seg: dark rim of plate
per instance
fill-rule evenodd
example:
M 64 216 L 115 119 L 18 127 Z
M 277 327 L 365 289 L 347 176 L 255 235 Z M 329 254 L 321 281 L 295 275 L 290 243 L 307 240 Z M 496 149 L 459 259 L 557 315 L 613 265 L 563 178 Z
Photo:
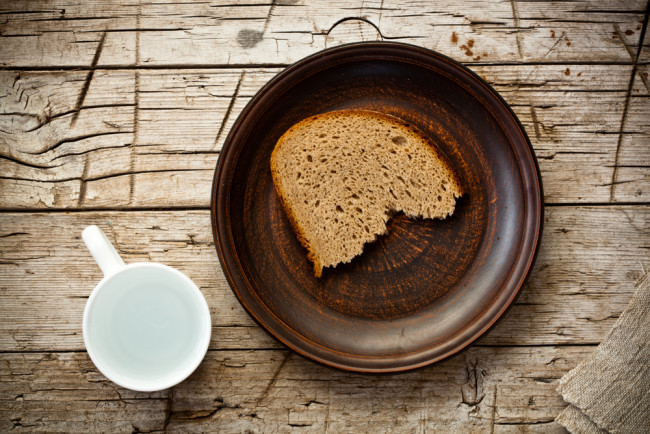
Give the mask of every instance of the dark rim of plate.
M 449 357 L 461 351 L 493 327 L 515 300 L 531 272 L 539 251 L 543 229 L 543 220 L 544 208 L 542 180 L 538 163 L 530 140 L 524 128 L 512 109 L 496 90 L 473 71 L 450 57 L 425 48 L 405 43 L 389 41 L 349 43 L 322 50 L 306 57 L 285 68 L 260 88 L 244 108 L 231 128 L 220 153 L 213 180 L 211 196 L 211 221 L 216 250 L 228 283 L 238 300 L 253 319 L 264 329 L 289 348 L 306 357 L 329 366 L 351 371 L 367 373 L 386 373 L 406 371 L 426 366 Z M 527 210 L 532 205 L 534 211 L 526 222 L 527 226 L 533 225 L 534 239 L 527 239 L 520 247 L 519 262 L 523 255 L 527 261 L 519 270 L 525 270 L 517 280 L 515 289 L 511 291 L 507 299 L 500 302 L 497 312 L 484 312 L 483 316 L 489 316 L 487 323 L 476 326 L 477 320 L 473 321 L 468 327 L 471 331 L 471 336 L 461 338 L 452 349 L 440 354 L 414 363 L 377 368 L 366 367 L 349 362 L 356 355 L 348 354 L 333 360 L 313 354 L 284 337 L 270 326 L 248 305 L 235 281 L 245 283 L 248 288 L 253 288 L 247 277 L 240 272 L 238 256 L 232 242 L 233 238 L 230 229 L 217 223 L 221 220 L 225 222 L 229 220 L 229 192 L 224 190 L 226 186 L 220 183 L 223 174 L 224 164 L 233 144 L 233 139 L 249 114 L 271 89 L 298 70 L 307 68 L 305 72 L 310 74 L 316 72 L 309 69 L 310 64 L 316 60 L 346 51 L 359 49 L 386 49 L 407 52 L 427 58 L 431 61 L 441 60 L 466 73 L 478 84 L 484 87 L 500 104 L 518 128 L 528 147 L 535 171 L 533 177 L 531 173 L 521 173 L 532 182 L 534 189 L 531 196 L 536 202 L 527 205 Z M 288 330 L 300 337 L 299 332 L 293 329 L 271 313 L 274 319 Z M 420 66 L 427 67 L 425 59 Z M 398 361 L 399 356 L 390 359 Z

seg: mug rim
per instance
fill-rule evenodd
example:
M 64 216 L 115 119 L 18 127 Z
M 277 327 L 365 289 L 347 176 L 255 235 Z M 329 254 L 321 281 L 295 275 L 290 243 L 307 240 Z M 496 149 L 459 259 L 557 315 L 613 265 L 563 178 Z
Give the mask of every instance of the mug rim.
M 107 379 L 120 386 L 134 391 L 149 392 L 165 390 L 178 384 L 190 376 L 200 364 L 204 358 L 210 344 L 212 328 L 210 310 L 204 295 L 195 283 L 186 275 L 177 269 L 160 263 L 150 262 L 138 262 L 128 264 L 111 274 L 102 278 L 93 289 L 85 305 L 82 323 L 82 332 L 85 347 L 91 360 L 96 367 Z M 207 319 L 205 328 L 199 341 L 198 350 L 190 360 L 191 363 L 184 364 L 173 370 L 171 374 L 167 375 L 168 380 L 154 380 L 134 385 L 122 379 L 102 360 L 97 356 L 88 336 L 89 311 L 94 304 L 98 294 L 117 276 L 126 271 L 141 268 L 152 268 L 174 274 L 185 283 L 183 287 L 188 289 L 199 302 L 198 314 Z

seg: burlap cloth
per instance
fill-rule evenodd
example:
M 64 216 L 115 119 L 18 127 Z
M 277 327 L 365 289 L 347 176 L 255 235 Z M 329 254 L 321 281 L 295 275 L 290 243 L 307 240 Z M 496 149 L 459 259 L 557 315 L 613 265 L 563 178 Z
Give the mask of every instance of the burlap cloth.
M 570 405 L 555 419 L 573 433 L 650 433 L 650 272 L 639 281 L 635 295 L 627 307 L 604 340 L 590 357 L 560 379 L 559 390 L 564 398 Z

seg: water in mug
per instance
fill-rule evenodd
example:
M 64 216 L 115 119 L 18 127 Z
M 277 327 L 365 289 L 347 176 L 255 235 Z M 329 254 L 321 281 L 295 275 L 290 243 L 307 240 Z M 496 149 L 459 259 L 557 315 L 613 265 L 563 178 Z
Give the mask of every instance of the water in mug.
M 177 276 L 159 273 L 154 270 L 147 276 L 142 276 L 141 269 L 139 274 L 124 272 L 110 281 L 110 286 L 99 292 L 88 325 L 88 331 L 91 336 L 95 353 L 105 364 L 104 368 L 121 377 L 131 378 L 143 381 L 160 379 L 173 372 L 177 367 L 182 366 L 200 350 L 198 341 L 204 334 L 203 319 L 199 314 L 200 310 L 199 301 L 192 297 L 183 296 L 183 292 L 188 290 Z

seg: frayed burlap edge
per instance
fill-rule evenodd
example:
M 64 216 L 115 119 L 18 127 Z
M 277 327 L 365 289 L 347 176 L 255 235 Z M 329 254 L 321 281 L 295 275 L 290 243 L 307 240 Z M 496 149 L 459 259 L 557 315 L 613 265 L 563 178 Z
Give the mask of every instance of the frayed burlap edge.
M 574 433 L 650 433 L 650 272 L 638 282 L 637 290 L 630 303 L 603 341 L 589 358 L 562 378 L 558 389 L 570 406 L 557 417 L 556 421 Z M 584 417 L 576 416 L 580 412 Z

